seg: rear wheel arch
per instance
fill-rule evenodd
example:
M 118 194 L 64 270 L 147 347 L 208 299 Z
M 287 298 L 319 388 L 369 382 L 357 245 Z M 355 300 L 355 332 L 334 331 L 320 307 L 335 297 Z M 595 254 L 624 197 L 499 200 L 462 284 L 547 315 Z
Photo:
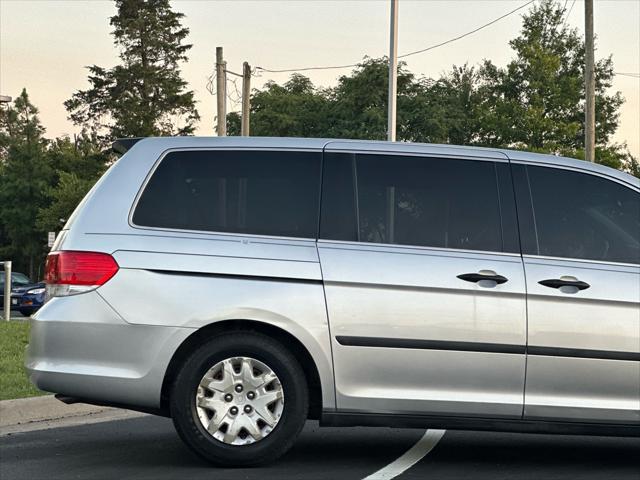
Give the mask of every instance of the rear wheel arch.
M 251 320 L 226 320 L 207 325 L 199 329 L 184 340 L 173 355 L 165 373 L 161 393 L 161 410 L 164 415 L 169 416 L 169 399 L 172 385 L 181 366 L 191 353 L 202 344 L 214 336 L 224 332 L 256 332 L 270 337 L 277 341 L 292 352 L 298 360 L 304 372 L 309 394 L 309 419 L 319 419 L 322 409 L 322 389 L 318 369 L 310 353 L 300 340 L 290 333 L 276 326 L 263 322 Z

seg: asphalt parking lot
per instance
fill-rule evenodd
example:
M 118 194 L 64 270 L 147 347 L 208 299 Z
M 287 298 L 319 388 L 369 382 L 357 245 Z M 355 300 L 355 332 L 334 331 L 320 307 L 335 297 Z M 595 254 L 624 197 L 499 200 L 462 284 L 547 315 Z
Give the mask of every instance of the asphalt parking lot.
M 316 422 L 308 422 L 295 447 L 284 457 L 269 466 L 247 469 L 218 469 L 209 465 L 190 452 L 180 441 L 174 431 L 170 420 L 157 417 L 146 416 L 132 419 L 13 434 L 0 438 L 0 476 L 2 480 L 25 479 L 180 479 L 261 479 L 362 479 L 377 472 L 400 457 L 423 437 L 425 431 L 376 428 L 319 428 Z M 532 435 L 447 431 L 431 452 L 406 471 L 395 478 L 404 479 L 503 479 L 639 479 L 640 475 L 640 439 L 593 437 Z M 371 478 L 391 478 L 379 475 Z

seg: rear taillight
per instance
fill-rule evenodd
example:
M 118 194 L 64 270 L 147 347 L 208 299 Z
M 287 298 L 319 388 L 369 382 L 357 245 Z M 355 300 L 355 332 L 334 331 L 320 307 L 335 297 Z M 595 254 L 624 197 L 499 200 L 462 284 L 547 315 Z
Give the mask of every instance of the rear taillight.
M 104 284 L 115 275 L 119 268 L 114 258 L 109 254 L 97 252 L 73 251 L 56 251 L 50 253 L 47 258 L 45 270 L 45 279 L 48 297 L 72 295 L 92 290 Z

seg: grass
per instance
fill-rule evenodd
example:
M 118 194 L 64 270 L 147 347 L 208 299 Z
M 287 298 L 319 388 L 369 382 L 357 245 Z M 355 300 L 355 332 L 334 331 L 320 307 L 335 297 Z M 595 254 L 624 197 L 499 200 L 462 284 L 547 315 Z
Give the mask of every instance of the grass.
M 29 337 L 29 322 L 25 321 L 6 321 L 0 320 L 0 400 L 29 397 L 47 394 L 38 390 L 30 383 L 24 368 L 24 364 L 25 346 L 27 345 Z

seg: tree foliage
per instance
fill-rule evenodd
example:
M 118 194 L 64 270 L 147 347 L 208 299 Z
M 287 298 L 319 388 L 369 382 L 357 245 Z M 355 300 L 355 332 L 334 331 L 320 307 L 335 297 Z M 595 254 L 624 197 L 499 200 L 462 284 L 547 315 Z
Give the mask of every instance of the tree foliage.
M 317 90 L 308 78 L 299 74 L 295 74 L 281 86 L 273 82 L 268 82 L 262 91 L 256 91 L 252 98 L 252 111 L 260 120 L 252 125 L 252 135 L 261 136 L 277 136 L 316 137 L 321 136 L 325 128 L 327 100 L 323 92 Z M 234 135 L 240 134 L 240 117 L 235 113 L 231 113 L 228 119 L 229 134 Z
M 47 143 L 43 136 L 45 131 L 39 120 L 37 108 L 31 103 L 27 93 L 24 89 L 11 105 L 2 111 L 0 126 L 0 147 L 2 154 L 0 165 L 0 220 L 3 241 L 0 252 L 3 257 L 13 259 L 16 263 L 15 269 L 22 268 L 32 276 L 46 245 L 44 233 L 36 227 L 36 217 L 38 210 L 47 204 L 46 190 L 53 178 L 54 174 L 46 154 Z
M 584 158 L 584 43 L 577 31 L 564 24 L 565 7 L 555 0 L 543 0 L 524 15 L 521 33 L 510 42 L 515 57 L 503 68 L 486 59 L 480 66 L 454 66 L 437 79 L 418 77 L 407 71 L 406 64 L 400 63 L 398 71 L 397 136 L 398 140 L 521 149 Z M 375 139 L 386 139 L 388 76 L 388 59 L 365 58 L 349 75 L 341 76 L 334 88 L 318 88 L 306 77 L 296 73 L 282 86 L 270 81 L 263 90 L 254 90 L 252 97 L 251 130 L 255 135 Z M 611 139 L 618 127 L 620 108 L 624 100 L 619 92 L 610 92 L 613 76 L 613 63 L 610 56 L 596 62 L 596 104 L 597 162 L 637 174 L 638 163 L 624 144 L 612 144 Z M 236 113 L 229 116 L 230 134 L 239 134 L 240 119 Z
M 61 228 L 82 199 L 95 183 L 94 179 L 81 178 L 75 172 L 62 171 L 59 175 L 59 181 L 55 186 L 47 189 L 47 195 L 50 202 L 48 206 L 39 210 L 36 223 L 39 229 L 44 232 L 53 231 L 57 231 Z
M 37 227 L 43 231 L 57 231 L 62 227 L 73 211 L 93 185 L 105 170 L 110 160 L 109 154 L 99 148 L 99 142 L 95 137 L 84 132 L 72 139 L 68 137 L 59 138 L 50 143 L 47 154 L 51 166 L 56 173 L 56 179 L 46 190 L 48 205 L 40 209 L 37 216 Z
M 110 19 L 115 46 L 119 49 L 121 64 L 109 69 L 95 65 L 88 67 L 90 88 L 76 92 L 65 104 L 73 123 L 112 138 L 192 134 L 199 117 L 196 109 L 193 91 L 188 90 L 186 81 L 181 78 L 180 64 L 187 61 L 187 53 L 192 45 L 183 43 L 190 31 L 180 23 L 184 14 L 172 11 L 169 0 L 116 0 L 117 14 Z
M 564 24 L 565 10 L 553 0 L 545 0 L 531 9 L 523 18 L 522 32 L 509 43 L 515 53 L 515 58 L 504 68 L 497 67 L 490 61 L 485 61 L 481 68 L 479 90 L 483 115 L 478 139 L 484 144 L 499 146 L 521 146 L 531 149 L 558 152 L 568 149 L 581 149 L 584 141 L 584 62 L 585 52 L 584 43 L 577 31 Z M 598 61 L 595 66 L 596 86 L 596 126 L 598 146 L 606 146 L 618 126 L 619 110 L 623 100 L 619 92 L 608 94 L 614 74 L 611 56 Z
M 0 257 L 12 259 L 14 263 L 14 270 L 26 273 L 33 279 L 41 272 L 47 249 L 47 231 L 58 231 L 75 207 L 103 172 L 110 156 L 100 149 L 98 139 L 84 133 L 72 139 L 64 137 L 51 141 L 44 138 L 45 130 L 39 121 L 37 109 L 31 102 L 27 93 L 24 89 L 9 108 L 3 109 L 0 119 Z

